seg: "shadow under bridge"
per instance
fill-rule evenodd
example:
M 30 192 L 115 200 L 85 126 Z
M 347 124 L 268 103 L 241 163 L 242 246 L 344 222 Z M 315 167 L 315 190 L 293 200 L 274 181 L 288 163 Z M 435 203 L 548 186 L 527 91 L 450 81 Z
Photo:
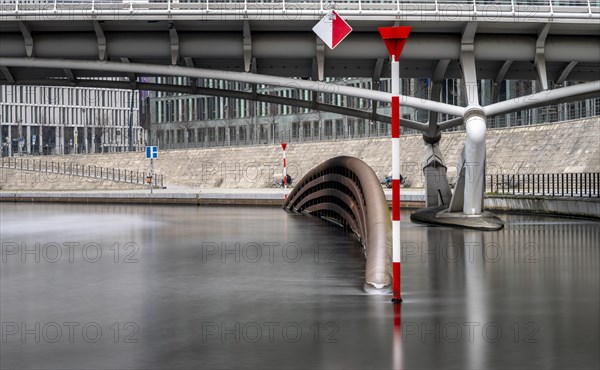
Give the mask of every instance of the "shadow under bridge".
M 311 215 L 336 224 L 355 234 L 363 246 L 366 258 L 365 282 L 364 287 L 366 292 L 386 294 L 390 292 L 392 281 L 392 249 L 390 213 L 382 187 L 374 171 L 364 162 L 358 158 L 347 156 L 341 156 L 330 159 L 315 167 L 297 182 L 284 204 L 284 208 L 290 211 Z

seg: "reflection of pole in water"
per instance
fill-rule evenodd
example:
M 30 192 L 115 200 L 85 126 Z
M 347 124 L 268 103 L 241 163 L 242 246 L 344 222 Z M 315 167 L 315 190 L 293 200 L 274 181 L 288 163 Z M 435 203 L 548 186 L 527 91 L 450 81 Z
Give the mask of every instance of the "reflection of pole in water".
M 393 369 L 398 370 L 403 368 L 402 364 L 403 360 L 402 351 L 402 333 L 401 310 L 401 304 L 393 304 L 394 313 L 393 340 Z

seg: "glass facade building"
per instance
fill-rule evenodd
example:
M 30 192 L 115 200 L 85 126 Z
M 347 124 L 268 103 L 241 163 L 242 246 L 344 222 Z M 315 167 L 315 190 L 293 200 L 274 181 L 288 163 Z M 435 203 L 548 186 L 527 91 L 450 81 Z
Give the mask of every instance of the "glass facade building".
M 110 89 L 70 87 L 26 86 L 5 85 L 0 87 L 0 129 L 2 145 L 2 156 L 21 155 L 121 152 L 129 150 L 129 141 L 131 136 L 132 150 L 139 150 L 145 143 L 145 133 L 139 122 L 139 93 L 135 91 Z

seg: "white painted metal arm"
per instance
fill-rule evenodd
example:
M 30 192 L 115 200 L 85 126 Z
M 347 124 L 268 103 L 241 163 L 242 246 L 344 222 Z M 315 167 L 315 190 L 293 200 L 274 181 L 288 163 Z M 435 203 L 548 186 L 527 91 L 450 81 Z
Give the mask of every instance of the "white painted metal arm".
M 275 76 L 238 72 L 195 68 L 137 63 L 127 63 L 80 60 L 33 58 L 0 58 L 0 66 L 13 67 L 63 69 L 67 68 L 77 70 L 90 70 L 164 76 L 174 76 L 217 79 L 242 82 L 252 84 L 262 84 L 271 86 L 303 89 L 323 93 L 339 94 L 383 102 L 391 102 L 391 94 L 386 92 L 317 81 L 312 81 Z M 428 100 L 400 95 L 400 101 L 401 105 L 419 109 L 431 110 L 436 112 L 459 116 L 463 115 L 465 108 Z
M 567 100 L 577 100 L 600 95 L 600 81 L 594 81 L 552 90 L 549 90 L 493 104 L 483 107 L 486 116 L 491 116 L 499 114 L 504 114 L 516 111 L 543 106 Z

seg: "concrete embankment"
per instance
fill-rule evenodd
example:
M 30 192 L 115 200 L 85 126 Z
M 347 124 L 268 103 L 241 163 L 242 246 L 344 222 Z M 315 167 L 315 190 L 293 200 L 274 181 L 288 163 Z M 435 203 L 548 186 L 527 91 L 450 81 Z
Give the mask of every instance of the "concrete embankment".
M 0 191 L 0 202 L 43 202 L 105 204 L 137 204 L 160 205 L 185 205 L 204 206 L 209 205 L 238 206 L 274 206 L 281 207 L 284 200 L 284 189 L 206 189 L 196 192 L 181 188 L 177 190 L 167 189 L 155 189 L 152 194 L 147 190 L 80 191 L 23 191 L 19 192 L 5 191 Z M 511 196 L 487 195 L 484 200 L 486 210 L 503 213 L 535 214 L 585 218 L 600 220 L 600 198 L 576 197 Z M 401 208 L 406 209 L 417 209 L 425 206 L 423 189 L 404 189 L 401 193 Z M 391 193 L 388 189 L 384 189 L 386 197 L 391 207 Z M 286 193 L 291 192 L 288 188 Z
M 494 195 L 488 196 L 484 199 L 484 205 L 487 210 L 499 212 L 524 213 L 547 215 L 558 215 L 572 217 L 588 218 L 600 220 L 600 199 L 587 197 L 560 197 L 538 196 L 521 196 L 515 195 L 507 196 Z
M 600 172 L 600 117 L 560 123 L 497 129 L 489 129 L 487 133 L 487 174 L 541 173 Z M 281 172 L 281 148 L 278 144 L 247 147 L 233 147 L 201 148 L 161 151 L 155 163 L 155 172 L 165 175 L 165 186 L 179 185 L 193 189 L 216 188 L 227 189 L 238 188 L 257 189 L 269 187 Z M 341 155 L 355 156 L 366 162 L 380 178 L 387 176 L 391 167 L 390 143 L 388 138 L 374 138 L 327 142 L 290 143 L 287 150 L 288 172 L 294 179 L 298 179 L 313 167 L 330 158 Z M 121 169 L 136 172 L 148 172 L 149 162 L 141 152 L 123 153 L 37 157 L 30 158 L 85 166 L 89 165 Z M 402 174 L 412 182 L 412 187 L 422 187 L 423 142 L 420 135 L 401 137 Z M 464 132 L 446 132 L 440 143 L 450 178 L 456 175 L 455 165 L 463 146 L 465 138 Z M 59 190 L 59 184 L 48 186 L 35 181 L 28 181 L 26 176 L 10 175 L 22 180 L 7 180 L 6 176 L 0 177 L 0 185 L 5 190 Z M 87 190 L 104 190 L 109 184 L 85 180 Z M 62 190 L 83 190 L 79 185 Z M 138 189 L 135 185 L 128 189 Z

